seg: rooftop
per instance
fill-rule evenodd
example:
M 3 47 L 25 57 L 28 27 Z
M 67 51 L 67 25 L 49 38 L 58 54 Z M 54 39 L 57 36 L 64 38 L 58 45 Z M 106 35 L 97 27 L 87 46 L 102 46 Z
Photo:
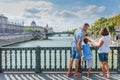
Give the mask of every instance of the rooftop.
M 6 17 L 2 14 L 0 14 L 0 18 L 9 18 L 7 17 Z

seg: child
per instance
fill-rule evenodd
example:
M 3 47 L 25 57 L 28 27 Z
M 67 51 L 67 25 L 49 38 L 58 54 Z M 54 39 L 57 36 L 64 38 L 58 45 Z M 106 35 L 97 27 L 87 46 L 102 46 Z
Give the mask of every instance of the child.
M 87 43 L 91 41 L 90 40 L 86 38 L 84 38 L 84 45 L 82 45 L 83 55 L 82 57 L 84 61 L 87 61 L 87 65 L 88 71 L 87 75 L 89 78 L 90 74 L 93 64 L 93 55 L 91 50 L 90 49 L 90 45 Z M 83 62 L 82 60 L 82 64 L 83 66 Z

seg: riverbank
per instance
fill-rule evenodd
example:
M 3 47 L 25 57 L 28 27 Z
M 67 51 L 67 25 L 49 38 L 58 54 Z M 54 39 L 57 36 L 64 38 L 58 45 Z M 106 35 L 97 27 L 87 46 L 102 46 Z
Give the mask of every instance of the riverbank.
M 32 34 L 23 34 L 25 35 L 22 34 L 20 35 L 12 35 L 0 36 L 0 47 L 8 46 L 9 45 L 22 42 L 29 41 L 33 39 L 33 38 Z

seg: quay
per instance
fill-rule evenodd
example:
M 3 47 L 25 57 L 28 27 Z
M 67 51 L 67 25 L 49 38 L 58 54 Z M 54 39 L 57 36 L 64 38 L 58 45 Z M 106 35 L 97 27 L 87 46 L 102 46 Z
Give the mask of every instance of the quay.
M 18 35 L 12 35 L 0 36 L 0 44 L 1 48 L 2 46 L 6 46 L 17 43 L 31 40 L 35 37 L 32 36 L 32 34 L 22 34 Z

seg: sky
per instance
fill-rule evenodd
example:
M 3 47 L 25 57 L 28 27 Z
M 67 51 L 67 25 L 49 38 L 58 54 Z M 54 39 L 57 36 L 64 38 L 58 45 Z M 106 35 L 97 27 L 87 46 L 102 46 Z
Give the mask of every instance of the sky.
M 16 21 L 20 22 L 24 21 L 25 26 L 26 25 L 30 25 L 30 24 L 33 20 L 36 21 L 37 25 L 42 26 L 46 26 L 47 23 L 50 27 L 53 27 L 55 31 L 63 31 L 70 30 L 75 28 L 80 27 L 85 23 L 87 22 L 88 23 L 91 25 L 100 18 L 103 17 L 109 18 L 114 16 L 120 13 L 120 1 L 118 0 L 0 0 L 0 14 L 3 14 L 8 17 L 10 21 Z

